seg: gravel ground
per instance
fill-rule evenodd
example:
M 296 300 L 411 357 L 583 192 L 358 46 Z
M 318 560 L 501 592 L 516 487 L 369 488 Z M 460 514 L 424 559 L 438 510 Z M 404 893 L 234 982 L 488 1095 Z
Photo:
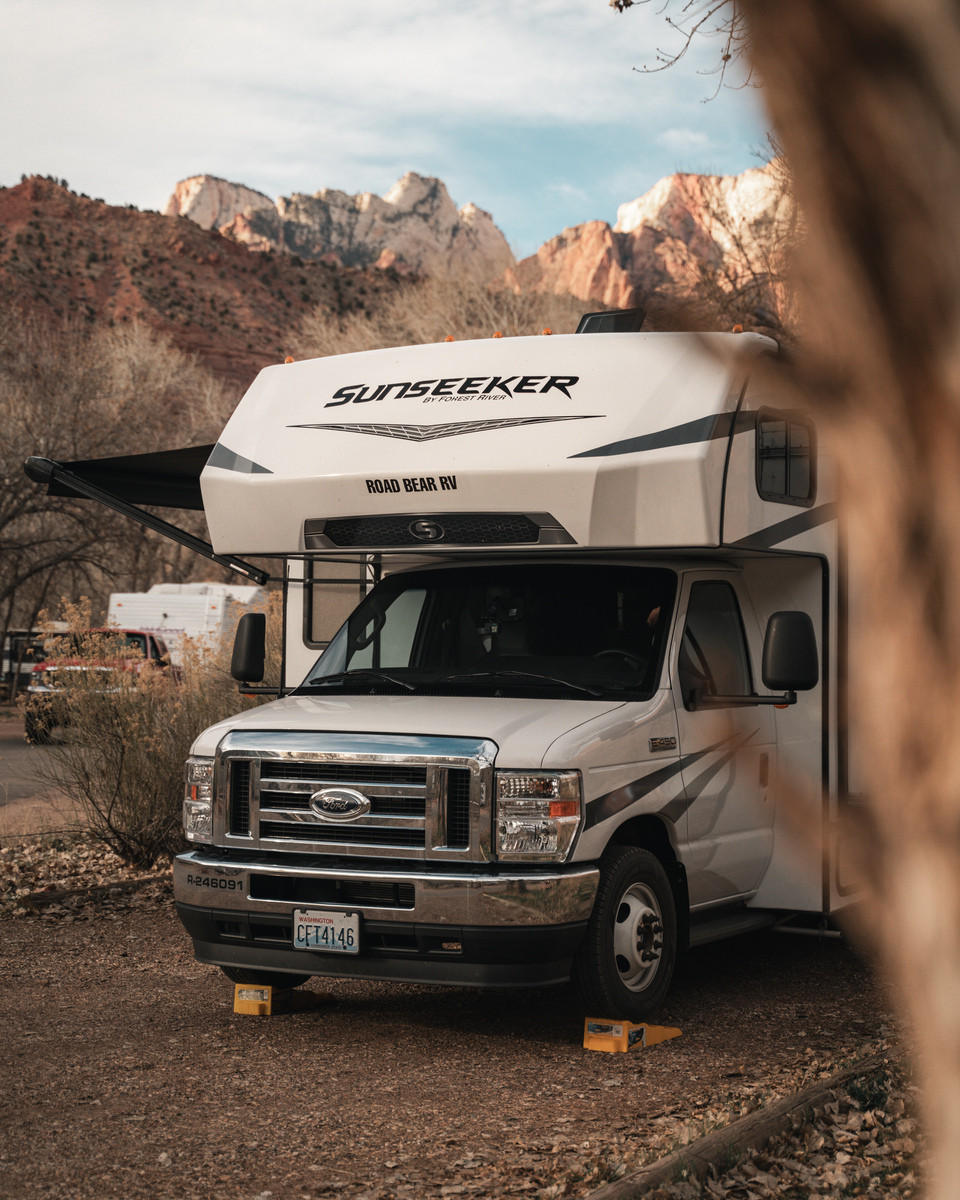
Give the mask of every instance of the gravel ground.
M 608 1055 L 582 1050 L 582 1020 L 564 989 L 500 992 L 316 980 L 297 992 L 303 1006 L 271 1018 L 234 1015 L 231 986 L 216 970 L 196 963 L 174 913 L 164 870 L 128 892 L 122 887 L 143 877 L 82 839 L 9 842 L 0 849 L 0 957 L 7 1015 L 0 1053 L 0 1197 L 129 1200 L 202 1194 L 253 1200 L 371 1200 L 455 1196 L 587 1196 L 704 1134 L 831 1074 L 844 1064 L 888 1049 L 895 1040 L 892 1018 L 867 968 L 844 941 L 773 934 L 751 935 L 691 954 L 660 1017 L 683 1036 L 644 1050 Z M 700 1195 L 748 1197 L 828 1195 L 911 1196 L 916 1188 L 918 1140 L 908 1085 L 891 1069 L 830 1099 L 814 1120 L 721 1174 L 657 1190 L 657 1200 L 685 1200 Z

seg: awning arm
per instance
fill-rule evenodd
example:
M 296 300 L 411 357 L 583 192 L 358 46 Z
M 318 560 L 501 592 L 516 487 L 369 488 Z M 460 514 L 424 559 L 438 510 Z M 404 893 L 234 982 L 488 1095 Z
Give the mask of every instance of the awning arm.
M 31 455 L 24 464 L 24 471 L 31 480 L 40 483 L 67 485 L 76 494 L 96 501 L 138 523 L 230 570 L 236 572 L 262 586 L 270 582 L 270 574 L 237 557 L 217 554 L 209 543 L 170 523 L 150 514 L 49 459 Z

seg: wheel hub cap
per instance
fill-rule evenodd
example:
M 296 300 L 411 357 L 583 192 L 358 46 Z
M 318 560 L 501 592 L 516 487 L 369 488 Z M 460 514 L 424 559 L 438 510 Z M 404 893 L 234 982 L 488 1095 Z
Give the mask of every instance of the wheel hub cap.
M 658 970 L 663 946 L 663 925 L 658 901 L 651 889 L 641 884 L 634 884 L 625 892 L 620 901 L 614 923 L 614 952 L 617 968 L 624 985 L 631 990 L 640 991 L 649 986 Z

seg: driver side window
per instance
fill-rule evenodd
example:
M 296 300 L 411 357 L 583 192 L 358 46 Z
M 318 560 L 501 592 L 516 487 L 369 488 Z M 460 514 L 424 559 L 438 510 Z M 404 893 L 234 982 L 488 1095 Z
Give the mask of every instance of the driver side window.
M 752 680 L 739 605 L 733 588 L 725 581 L 701 581 L 692 586 L 678 661 L 678 674 L 684 705 L 689 710 L 696 708 L 696 696 L 747 696 L 753 693 Z

